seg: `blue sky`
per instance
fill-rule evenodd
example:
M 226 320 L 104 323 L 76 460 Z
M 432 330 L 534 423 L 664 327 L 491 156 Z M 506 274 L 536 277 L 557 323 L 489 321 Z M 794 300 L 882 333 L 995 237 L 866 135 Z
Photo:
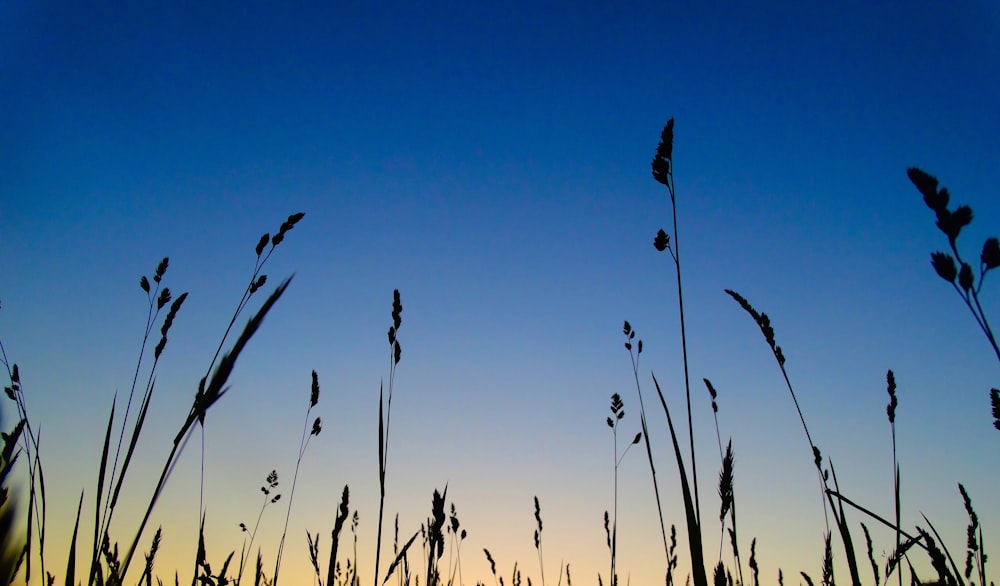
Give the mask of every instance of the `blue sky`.
M 675 284 L 669 259 L 650 246 L 656 230 L 671 223 L 667 192 L 650 178 L 649 164 L 665 120 L 676 117 L 675 163 L 691 372 L 717 385 L 723 438 L 733 437 L 742 548 L 756 535 L 763 579 L 819 572 L 824 526 L 810 456 L 778 370 L 752 321 L 722 291 L 736 288 L 772 318 L 811 431 L 835 464 L 844 491 L 886 514 L 891 510 L 891 464 L 884 375 L 892 367 L 900 384 L 899 433 L 904 515 L 911 527 L 924 512 L 960 548 L 966 522 L 955 483 L 966 483 L 983 521 L 987 544 L 998 544 L 995 450 L 986 392 L 997 382 L 997 361 L 955 292 L 932 273 L 928 254 L 947 245 L 904 170 L 916 164 L 934 175 L 977 214 L 959 242 L 970 258 L 998 231 L 1000 10 L 988 2 L 812 5 L 800 3 L 425 3 L 345 3 L 277 9 L 263 4 L 151 7 L 5 6 L 0 15 L 0 229 L 3 233 L 0 336 L 21 371 L 30 413 L 43 432 L 50 492 L 51 555 L 61 573 L 79 489 L 93 490 L 102 434 L 113 394 L 130 386 L 146 312 L 137 279 L 169 255 L 168 287 L 189 293 L 158 372 L 154 411 L 130 494 L 141 504 L 254 266 L 253 244 L 292 212 L 307 213 L 267 265 L 271 284 L 294 272 L 294 282 L 238 364 L 231 391 L 210 413 L 205 433 L 209 554 L 219 560 L 242 543 L 237 524 L 256 517 L 260 482 L 277 468 L 287 497 L 313 368 L 320 374 L 324 431 L 309 447 L 296 490 L 284 579 L 309 576 L 302 531 L 328 533 L 344 483 L 360 512 L 359 553 L 364 580 L 371 578 L 377 511 L 377 396 L 388 368 L 386 340 L 394 288 L 401 290 L 404 309 L 389 465 L 387 511 L 400 513 L 401 534 L 414 531 L 428 514 L 431 491 L 447 483 L 469 537 L 462 550 L 464 581 L 491 580 L 481 548 L 489 548 L 508 577 L 514 561 L 537 582 L 532 496 L 542 500 L 547 580 L 567 561 L 580 584 L 608 571 L 601 516 L 612 505 L 611 437 L 604 423 L 611 393 L 622 393 L 629 430 L 638 430 L 637 399 L 620 325 L 628 318 L 644 341 L 640 381 L 651 394 L 650 369 L 667 388 L 672 409 L 683 410 Z M 647 463 L 636 450 L 620 468 L 619 571 L 639 583 L 662 581 L 663 559 Z M 198 448 L 189 447 L 153 523 L 165 523 L 163 575 L 187 566 L 197 525 Z M 706 392 L 693 386 L 704 516 L 715 517 L 716 439 Z M 670 523 L 684 525 L 663 414 L 653 411 L 651 432 Z M 284 514 L 269 507 L 262 522 L 264 554 L 273 557 Z M 985 284 L 987 314 L 996 315 L 996 289 Z

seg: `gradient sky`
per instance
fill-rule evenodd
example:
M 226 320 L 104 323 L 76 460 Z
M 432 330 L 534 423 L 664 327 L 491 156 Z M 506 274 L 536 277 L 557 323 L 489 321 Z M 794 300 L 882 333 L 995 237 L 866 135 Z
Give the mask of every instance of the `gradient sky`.
M 468 535 L 461 554 L 464 583 L 493 582 L 481 548 L 490 549 L 507 581 L 514 563 L 538 585 L 532 496 L 541 500 L 546 581 L 556 583 L 560 562 L 570 564 L 575 584 L 593 584 L 609 563 L 601 517 L 613 504 L 612 437 L 604 422 L 612 392 L 625 400 L 624 437 L 638 430 L 638 399 L 621 329 L 627 318 L 644 341 L 639 381 L 650 399 L 654 370 L 677 414 L 684 409 L 675 283 L 669 258 L 651 247 L 654 233 L 671 222 L 667 191 L 650 178 L 649 164 L 666 119 L 676 117 L 675 164 L 699 476 L 709 562 L 718 557 L 718 448 L 704 376 L 718 388 L 722 439 L 733 438 L 741 548 L 755 536 L 762 581 L 819 575 L 825 522 L 811 456 L 784 382 L 755 324 L 722 290 L 734 288 L 771 316 L 813 438 L 835 464 L 843 492 L 885 515 L 892 515 L 892 465 L 884 373 L 892 367 L 899 383 L 898 434 L 904 520 L 911 529 L 926 513 L 959 557 L 967 521 L 955 483 L 966 484 L 982 521 L 988 550 L 999 560 L 998 433 L 989 415 L 988 388 L 997 386 L 998 362 L 958 296 L 929 266 L 929 253 L 948 244 L 904 172 L 916 164 L 934 175 L 977 214 L 959 244 L 974 259 L 984 239 L 1000 232 L 1000 8 L 992 1 L 885 3 L 340 2 L 278 10 L 263 4 L 93 7 L 74 3 L 9 3 L 0 9 L 0 340 L 20 369 L 30 416 L 41 430 L 49 504 L 49 566 L 62 579 L 77 498 L 86 489 L 84 520 L 91 518 L 101 440 L 115 390 L 124 398 L 132 381 L 147 309 L 137 279 L 169 255 L 168 287 L 189 293 L 159 367 L 151 416 L 112 536 L 126 542 L 143 503 L 251 272 L 256 240 L 295 211 L 307 213 L 268 263 L 269 287 L 294 272 L 295 279 L 237 365 L 230 392 L 209 413 L 204 433 L 208 554 L 215 567 L 243 541 L 237 524 L 256 519 L 264 476 L 277 469 L 284 500 L 264 512 L 259 541 L 271 568 L 283 523 L 313 369 L 320 374 L 323 433 L 310 444 L 299 474 L 281 577 L 287 585 L 310 581 L 304 531 L 321 532 L 324 552 L 344 484 L 359 512 L 358 553 L 364 584 L 371 581 L 378 506 L 377 412 L 379 384 L 388 374 L 387 330 L 394 287 L 403 293 L 402 359 L 397 373 L 387 480 L 387 535 L 398 511 L 401 535 L 411 535 L 430 512 L 431 492 L 446 485 Z M 648 465 L 635 449 L 620 464 L 618 521 L 620 578 L 635 584 L 661 584 L 665 565 Z M 158 574 L 189 576 L 197 538 L 200 433 L 188 446 L 152 522 L 165 531 Z M 683 535 L 683 509 L 663 413 L 650 409 L 651 433 L 667 518 Z M 996 283 L 988 282 L 983 297 L 988 315 L 1000 316 Z M 883 564 L 893 536 L 876 529 L 876 557 Z M 691 566 L 681 546 L 679 581 Z M 834 547 L 843 581 L 843 551 Z

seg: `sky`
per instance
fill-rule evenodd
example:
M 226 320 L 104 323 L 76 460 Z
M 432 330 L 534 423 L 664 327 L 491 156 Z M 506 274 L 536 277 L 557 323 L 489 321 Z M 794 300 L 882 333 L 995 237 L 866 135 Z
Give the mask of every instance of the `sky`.
M 76 3 L 8 3 L 0 7 L 0 334 L 9 362 L 18 364 L 30 419 L 40 433 L 48 499 L 47 569 L 62 579 L 80 490 L 85 492 L 80 548 L 90 548 L 100 450 L 116 392 L 116 435 L 135 372 L 149 305 L 137 282 L 169 256 L 164 286 L 188 293 L 157 369 L 152 406 L 111 534 L 125 545 L 255 266 L 254 244 L 294 212 L 306 213 L 264 266 L 269 279 L 248 313 L 286 276 L 295 278 L 240 357 L 227 392 L 186 446 L 142 540 L 144 551 L 157 525 L 165 532 L 155 572 L 190 577 L 197 540 L 202 466 L 208 554 L 214 568 L 246 542 L 238 524 L 257 520 L 266 474 L 277 471 L 282 500 L 264 509 L 255 543 L 271 569 L 291 502 L 281 580 L 288 585 L 312 581 L 304 532 L 319 533 L 326 553 L 342 489 L 349 484 L 362 582 L 372 581 L 378 510 L 378 406 L 380 385 L 388 386 L 392 290 L 402 293 L 401 359 L 394 376 L 381 571 L 387 567 L 396 514 L 404 540 L 429 516 L 432 491 L 445 488 L 468 535 L 460 548 L 463 584 L 494 581 L 482 548 L 489 549 L 508 585 L 514 564 L 535 584 L 557 582 L 564 563 L 577 584 L 607 583 L 610 562 L 602 518 L 615 504 L 615 444 L 605 421 L 613 392 L 625 401 L 621 446 L 639 430 L 639 398 L 621 324 L 628 319 L 645 344 L 638 368 L 666 524 L 679 527 L 679 581 L 690 571 L 676 462 L 650 375 L 656 373 L 675 419 L 686 419 L 674 264 L 651 245 L 657 230 L 673 225 L 669 196 L 650 176 L 650 162 L 666 120 L 675 118 L 674 165 L 694 430 L 707 562 L 718 561 L 719 444 L 704 377 L 718 389 L 720 440 L 733 442 L 738 529 L 744 564 L 754 537 L 762 582 L 819 575 L 826 525 L 811 454 L 783 378 L 754 322 L 723 290 L 734 288 L 771 317 L 793 386 L 815 443 L 832 459 L 843 494 L 886 516 L 892 516 L 893 465 L 885 377 L 892 368 L 899 386 L 896 431 L 905 527 L 931 521 L 957 557 L 964 559 L 966 516 L 956 483 L 966 486 L 981 520 L 987 551 L 999 560 L 997 442 L 987 399 L 1000 371 L 997 358 L 956 292 L 932 272 L 929 254 L 948 245 L 904 171 L 914 165 L 934 175 L 976 213 L 958 244 L 972 260 L 1000 224 L 1000 111 L 1000 8 L 993 2 L 828 3 L 346 2 L 275 7 L 265 3 L 88 6 Z M 661 584 L 666 566 L 648 461 L 639 445 L 622 457 L 617 472 L 617 572 L 629 584 Z M 309 442 L 290 496 L 314 369 L 318 373 L 323 431 Z M 872 529 L 876 559 L 883 565 L 894 535 L 858 512 L 848 511 L 860 557 L 865 560 L 861 520 Z M 1000 316 L 995 279 L 988 274 L 981 298 L 987 316 Z M 541 504 L 544 577 L 533 542 L 535 496 Z M 839 580 L 847 580 L 843 549 L 833 538 Z

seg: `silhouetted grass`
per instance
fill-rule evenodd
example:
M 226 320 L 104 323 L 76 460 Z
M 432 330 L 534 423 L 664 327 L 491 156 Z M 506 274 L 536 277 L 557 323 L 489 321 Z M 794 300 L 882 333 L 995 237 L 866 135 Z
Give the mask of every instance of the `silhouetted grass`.
M 138 283 L 147 296 L 147 318 L 132 384 L 119 421 L 117 396 L 112 400 L 99 459 L 94 505 L 92 548 L 82 556 L 77 546 L 85 500 L 81 490 L 64 576 L 66 584 L 118 585 L 135 581 L 128 573 L 141 540 L 149 545 L 137 583 L 152 586 L 157 554 L 165 537 L 160 527 L 149 541 L 144 530 L 168 480 L 196 428 L 203 431 L 208 411 L 228 390 L 227 383 L 238 358 L 291 281 L 287 278 L 265 299 L 233 342 L 228 341 L 236 322 L 268 280 L 262 270 L 273 252 L 305 214 L 291 214 L 274 235 L 264 234 L 256 245 L 253 272 L 194 396 L 190 411 L 179 427 L 140 522 L 121 544 L 109 531 L 154 397 L 157 366 L 188 293 L 174 297 L 164 282 L 170 261 L 162 258 L 149 279 L 144 275 Z M 887 584 L 893 573 L 902 586 L 904 563 L 912 584 L 924 583 L 909 560 L 910 553 L 926 555 L 936 583 L 958 586 L 988 583 L 982 527 L 964 485 L 958 485 L 968 519 L 964 560 L 953 556 L 928 518 L 909 531 L 902 526 L 900 468 L 896 446 L 897 385 L 893 370 L 886 374 L 893 468 L 893 512 L 892 521 L 847 497 L 839 486 L 833 462 L 822 455 L 812 435 L 786 368 L 786 354 L 778 344 L 770 317 L 733 290 L 725 290 L 755 322 L 771 350 L 797 412 L 818 477 L 826 527 L 817 529 L 824 546 L 817 558 L 821 584 L 836 583 L 832 517 L 853 585 L 863 584 L 846 509 L 851 508 L 892 530 L 894 546 L 884 570 L 876 564 L 871 531 L 860 522 L 874 585 Z M 659 381 L 651 375 L 666 421 L 681 489 L 691 572 L 688 580 L 699 586 L 728 586 L 760 583 L 756 537 L 749 542 L 748 577 L 744 576 L 736 514 L 736 461 L 732 438 L 723 450 L 719 420 L 718 392 L 708 378 L 702 378 L 709 392 L 719 452 L 719 551 L 717 563 L 706 566 L 694 440 L 694 417 L 691 403 L 673 160 L 674 122 L 671 118 L 662 130 L 652 163 L 652 177 L 669 191 L 673 231 L 658 230 L 653 247 L 670 253 L 676 278 L 688 432 L 685 446 Z M 382 575 L 381 559 L 392 402 L 400 357 L 401 296 L 394 290 L 389 331 L 389 368 L 387 384 L 380 384 L 378 414 L 379 509 L 372 586 L 385 586 L 394 575 L 398 586 L 464 586 L 461 549 L 468 534 L 459 521 L 455 503 L 446 508 L 448 486 L 433 492 L 429 517 L 401 544 L 398 514 L 394 528 L 393 559 Z M 9 362 L 1 343 L 0 352 L 11 383 L 4 390 L 16 407 L 17 419 L 0 452 L 0 585 L 23 575 L 26 585 L 32 578 L 32 562 L 37 561 L 45 585 L 56 580 L 46 559 L 47 502 L 38 435 L 28 419 L 18 366 Z M 1000 247 L 996 238 L 987 239 L 981 254 L 978 279 L 957 248 L 957 236 L 972 219 L 971 207 L 948 210 L 948 192 L 930 175 L 911 167 L 907 174 L 937 216 L 937 225 L 948 237 L 951 253 L 933 252 L 932 266 L 962 297 L 1000 359 L 1000 350 L 978 299 L 986 273 L 1000 265 Z M 678 563 L 676 526 L 671 524 L 669 539 L 638 369 L 643 343 L 627 320 L 623 331 L 638 395 L 641 429 L 622 450 L 618 441 L 618 429 L 625 416 L 625 404 L 619 393 L 612 394 L 607 424 L 612 431 L 614 503 L 603 519 L 610 561 L 607 586 L 619 586 L 618 531 L 619 466 L 630 448 L 644 439 L 665 553 L 665 585 L 674 586 Z M 306 533 L 307 552 L 318 586 L 359 586 L 363 577 L 357 554 L 359 513 L 350 509 L 350 490 L 345 485 L 331 530 L 328 556 L 322 556 L 321 533 Z M 204 468 L 205 444 L 201 438 L 202 474 L 199 483 L 199 528 L 191 585 L 220 586 L 241 584 L 266 508 L 279 502 L 277 471 L 268 474 L 261 489 L 264 498 L 252 529 L 241 523 L 244 539 L 236 565 L 235 548 L 214 567 L 205 543 Z M 313 370 L 308 401 L 272 577 L 264 574 L 264 555 L 258 545 L 253 584 L 277 586 L 299 473 L 310 439 L 322 431 L 321 419 L 312 415 L 320 395 L 319 376 Z M 26 474 L 27 522 L 23 533 L 14 529 L 15 507 L 25 502 L 7 490 L 7 479 L 20 457 Z M 489 549 L 483 550 L 496 586 L 532 586 L 515 561 L 507 585 Z M 540 499 L 534 497 L 535 539 L 540 584 L 546 584 Z M 991 405 L 996 427 L 1000 428 L 1000 390 L 991 390 Z M 560 563 L 558 585 L 572 586 L 569 564 Z M 422 536 L 419 560 L 411 566 L 410 554 L 417 538 Z M 723 553 L 727 533 L 733 556 L 729 568 Z M 150 361 L 148 348 L 158 324 L 160 335 Z M 350 552 L 343 531 L 349 519 L 353 545 Z M 806 584 L 815 584 L 809 572 L 795 568 Z M 88 563 L 86 580 L 78 574 L 78 565 Z M 778 584 L 783 586 L 784 573 L 778 569 Z

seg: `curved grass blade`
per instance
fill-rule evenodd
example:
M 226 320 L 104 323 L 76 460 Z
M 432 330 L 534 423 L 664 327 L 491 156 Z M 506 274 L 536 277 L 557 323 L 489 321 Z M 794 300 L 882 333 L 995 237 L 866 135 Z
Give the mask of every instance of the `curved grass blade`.
M 682 494 L 685 508 L 686 522 L 692 567 L 692 577 L 695 586 L 708 586 L 707 574 L 705 569 L 700 526 L 692 495 L 687 478 L 680 448 L 667 404 L 654 374 L 652 377 L 668 422 L 669 429 L 675 452 L 681 482 Z
M 384 585 L 392 575 L 395 569 L 405 556 L 408 550 L 415 540 L 415 538 L 421 533 L 418 530 L 404 545 L 400 550 L 400 551 L 387 570 L 386 576 L 382 583 Z
M 81 491 L 76 519 L 67 562 L 66 581 L 66 586 L 75 586 L 76 546 L 84 493 Z
M 102 453 L 99 470 L 98 482 L 95 500 L 95 519 L 93 548 L 90 571 L 89 582 L 93 582 L 95 569 L 99 559 L 100 547 L 101 540 L 99 539 L 101 531 L 100 523 L 101 505 L 101 501 L 107 468 L 107 464 L 112 430 L 116 405 L 117 391 L 113 399 L 112 408 L 110 412 Z M 75 537 L 73 546 L 75 549 Z

